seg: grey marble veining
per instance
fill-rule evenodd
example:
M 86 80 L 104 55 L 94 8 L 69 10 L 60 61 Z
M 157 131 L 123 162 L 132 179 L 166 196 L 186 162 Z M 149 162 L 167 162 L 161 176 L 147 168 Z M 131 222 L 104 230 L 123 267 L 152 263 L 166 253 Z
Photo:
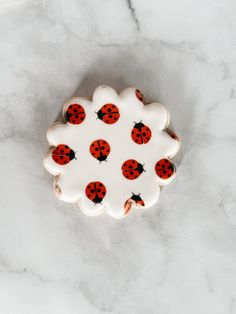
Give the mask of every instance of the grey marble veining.
M 109 1 L 55 0 L 42 1 L 24 0 L 2 0 L 0 4 L 0 33 L 1 37 L 0 56 L 0 166 L 1 170 L 0 227 L 0 314 L 92 314 L 96 313 L 175 314 L 227 314 L 236 313 L 236 157 L 236 97 L 236 5 L 234 0 L 175 1 L 167 0 L 113 0 Z M 76 206 L 64 204 L 55 198 L 52 191 L 52 180 L 41 164 L 48 147 L 45 135 L 47 128 L 59 114 L 64 100 L 74 94 L 90 95 L 95 87 L 102 83 L 108 83 L 118 90 L 130 85 L 136 86 L 142 90 L 148 100 L 158 100 L 170 109 L 173 125 L 182 139 L 182 149 L 177 158 L 178 175 L 174 183 L 162 190 L 158 205 L 147 211 L 138 211 L 125 220 L 117 221 L 104 215 L 94 218 L 85 217 Z

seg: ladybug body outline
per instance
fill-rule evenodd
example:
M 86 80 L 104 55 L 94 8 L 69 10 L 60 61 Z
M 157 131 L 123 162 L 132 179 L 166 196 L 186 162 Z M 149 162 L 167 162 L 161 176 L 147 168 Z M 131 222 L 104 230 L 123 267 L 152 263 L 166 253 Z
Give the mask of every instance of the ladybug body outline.
M 136 205 L 145 206 L 145 204 L 143 200 L 140 196 L 141 193 L 137 194 L 134 194 L 132 191 L 132 195 L 130 199 L 134 201 L 136 204 Z
M 152 134 L 151 129 L 141 121 L 139 122 L 134 122 L 134 126 L 131 132 L 131 137 L 133 141 L 137 144 L 141 145 L 142 144 L 146 144 L 150 141 Z
M 70 104 L 67 109 L 65 115 L 66 121 L 72 124 L 77 124 L 75 125 L 81 124 L 84 120 L 86 116 L 86 114 L 83 106 L 79 104 L 75 103 L 74 104 Z
M 125 178 L 129 180 L 133 180 L 138 178 L 143 172 L 145 172 L 143 165 L 144 167 L 144 165 L 133 159 L 129 159 L 131 160 L 126 160 L 122 165 L 121 170 L 122 168 L 122 173 Z
M 103 200 L 106 194 L 106 189 L 103 183 L 96 181 L 95 182 L 91 182 L 86 186 L 85 193 L 88 199 L 92 201 L 94 204 L 94 205 L 98 204 L 102 204 L 102 200 Z
M 67 145 L 63 144 L 59 144 L 52 152 L 52 158 L 54 161 L 55 162 L 60 165 L 65 165 L 67 164 L 74 159 L 76 159 L 75 153 L 76 154 L 74 150 L 72 149 Z
M 107 163 L 107 158 L 111 150 L 110 147 L 109 143 L 103 139 L 100 139 L 93 141 L 90 146 L 90 151 L 91 155 L 101 163 L 102 161 L 106 161 Z
M 136 97 L 140 100 L 138 101 L 142 101 L 140 102 L 144 103 L 144 96 L 142 92 L 138 89 L 136 89 L 135 92 Z
M 172 130 L 168 128 L 165 130 L 168 135 L 172 138 L 178 141 L 179 141 L 179 138 L 177 134 Z
M 97 118 L 107 124 L 113 124 L 117 122 L 119 120 L 120 116 L 119 110 L 117 106 L 111 103 L 107 103 L 100 108 L 98 112 L 94 112 L 97 114 Z
M 165 158 L 163 158 L 156 163 L 155 167 L 155 171 L 158 177 L 165 180 L 171 178 L 175 173 L 175 166 L 169 159 Z
M 132 196 L 128 199 L 127 200 L 124 205 L 124 210 L 125 210 L 124 214 L 127 215 L 130 211 L 132 207 L 132 203 L 135 203 L 136 206 L 140 206 L 144 207 L 145 205 L 144 201 L 143 200 L 140 196 L 141 193 L 137 194 L 134 194 L 132 191 Z

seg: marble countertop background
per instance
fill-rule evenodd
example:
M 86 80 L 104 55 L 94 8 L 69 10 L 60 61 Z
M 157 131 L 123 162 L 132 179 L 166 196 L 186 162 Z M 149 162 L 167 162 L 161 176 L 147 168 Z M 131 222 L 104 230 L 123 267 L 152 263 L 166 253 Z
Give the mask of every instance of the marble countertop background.
M 0 7 L 0 148 L 1 172 L 0 195 L 0 314 L 95 314 L 99 313 L 124 314 L 236 314 L 236 99 L 236 0 L 96 0 L 0 0 Z M 182 150 L 178 158 L 178 175 L 174 183 L 163 189 L 157 206 L 147 211 L 138 211 L 125 220 L 117 221 L 104 215 L 94 218 L 85 217 L 75 205 L 68 205 L 56 199 L 52 191 L 52 178 L 42 166 L 42 159 L 47 151 L 46 130 L 60 112 L 62 103 L 73 94 L 91 95 L 94 88 L 101 83 L 109 84 L 119 90 L 127 86 L 134 85 L 141 89 L 148 100 L 157 100 L 169 107 L 172 117 L 172 124 L 182 138 Z

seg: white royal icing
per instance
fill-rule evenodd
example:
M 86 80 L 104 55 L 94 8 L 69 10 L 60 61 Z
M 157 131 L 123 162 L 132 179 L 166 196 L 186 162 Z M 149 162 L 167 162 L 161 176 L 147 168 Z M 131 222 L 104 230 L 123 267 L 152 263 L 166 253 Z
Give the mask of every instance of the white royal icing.
M 173 180 L 175 173 L 168 179 L 162 179 L 155 173 L 155 166 L 158 161 L 164 158 L 172 158 L 178 151 L 180 144 L 179 140 L 170 136 L 165 130 L 169 124 L 169 112 L 162 104 L 156 103 L 145 105 L 136 97 L 136 88 L 127 88 L 118 95 L 111 87 L 102 85 L 95 90 L 91 101 L 82 97 L 73 97 L 66 101 L 63 110 L 64 123 L 56 123 L 47 131 L 47 138 L 51 148 L 44 161 L 45 168 L 55 177 L 54 187 L 56 194 L 61 200 L 71 203 L 77 203 L 81 209 L 86 215 L 93 216 L 104 213 L 116 218 L 121 218 L 127 215 L 124 205 L 127 200 L 131 198 L 132 193 L 141 197 L 146 205 L 142 207 L 137 205 L 134 201 L 130 201 L 132 208 L 147 208 L 155 204 L 159 198 L 160 185 L 166 184 Z M 52 159 L 52 152 L 58 144 L 67 144 L 75 153 L 75 158 L 65 165 L 60 165 Z M 111 150 L 106 161 L 100 162 L 90 154 L 90 144 L 97 139 L 103 139 L 109 143 Z M 141 122 L 151 128 L 152 136 L 148 143 L 139 145 L 132 140 L 131 133 L 135 123 Z M 95 204 L 86 195 L 85 190 L 88 183 L 97 181 L 103 183 L 106 188 L 106 194 L 101 203 Z M 97 118 L 97 112 L 106 104 L 114 104 L 119 109 L 120 117 L 114 124 L 107 124 Z M 128 159 L 134 159 L 143 165 L 144 170 L 139 177 L 133 180 L 128 180 L 122 173 L 121 166 Z M 79 104 L 84 108 L 86 115 L 84 121 L 80 124 L 73 124 L 65 120 L 68 107 L 72 104 Z

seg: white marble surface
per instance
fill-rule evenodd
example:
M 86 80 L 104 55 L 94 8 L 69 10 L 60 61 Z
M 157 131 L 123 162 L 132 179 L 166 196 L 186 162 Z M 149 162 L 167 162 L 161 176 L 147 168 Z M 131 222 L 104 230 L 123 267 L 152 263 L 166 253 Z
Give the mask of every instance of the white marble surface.
M 227 314 L 236 313 L 236 140 L 236 103 L 235 99 L 236 83 L 236 4 L 234 0 L 126 0 L 44 0 L 0 0 L 0 107 L 1 172 L 0 225 L 0 314 L 82 314 L 106 313 L 165 314 Z M 94 218 L 85 217 L 76 206 L 68 206 L 55 198 L 51 189 L 52 179 L 41 165 L 48 146 L 45 135 L 48 127 L 60 111 L 62 103 L 77 90 L 83 95 L 90 95 L 97 84 L 110 84 L 118 90 L 130 85 L 138 86 L 149 100 L 156 99 L 168 106 L 171 112 L 173 125 L 182 138 L 182 151 L 178 159 L 178 175 L 176 181 L 162 191 L 158 206 L 145 212 L 140 211 L 125 220 L 117 221 L 104 215 Z

